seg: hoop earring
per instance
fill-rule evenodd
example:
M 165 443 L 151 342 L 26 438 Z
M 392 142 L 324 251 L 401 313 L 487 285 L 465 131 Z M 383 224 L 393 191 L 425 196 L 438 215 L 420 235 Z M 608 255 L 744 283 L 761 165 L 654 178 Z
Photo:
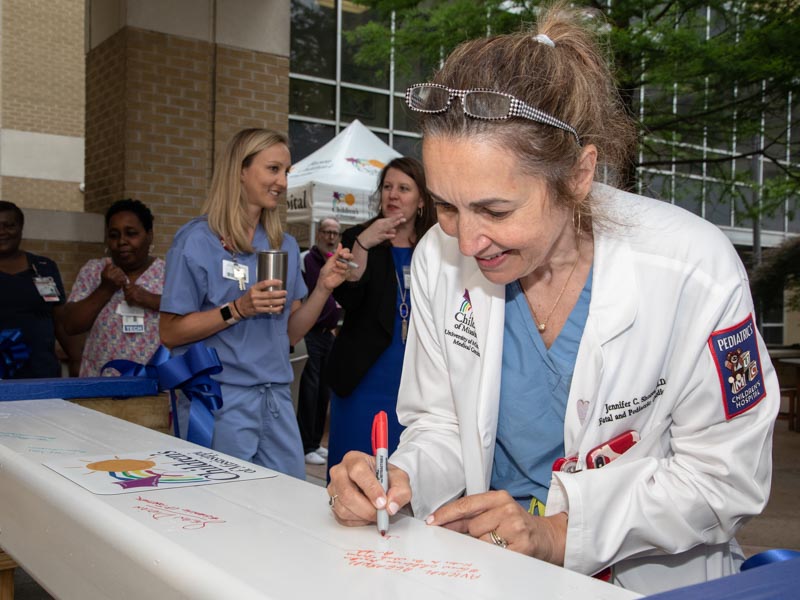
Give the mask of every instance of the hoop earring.
M 421 207 L 419 207 L 417 211 L 417 215 L 418 217 L 422 217 L 423 215 L 423 208 Z

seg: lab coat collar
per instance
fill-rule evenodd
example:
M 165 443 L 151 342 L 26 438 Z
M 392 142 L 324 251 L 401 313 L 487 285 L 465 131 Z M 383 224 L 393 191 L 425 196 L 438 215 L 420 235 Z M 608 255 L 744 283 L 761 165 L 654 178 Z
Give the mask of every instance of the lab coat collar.
M 593 232 L 594 241 L 593 276 L 592 294 L 587 325 L 592 327 L 598 342 L 604 344 L 617 336 L 631 326 L 637 314 L 637 302 L 640 297 L 635 276 L 635 257 L 626 238 L 635 235 L 635 231 L 629 229 L 623 225 L 614 225 L 596 228 Z M 594 184 L 593 195 L 596 203 L 605 211 L 610 214 L 613 221 L 620 222 L 624 220 L 629 208 L 635 213 L 635 207 L 627 205 L 627 195 L 602 184 Z

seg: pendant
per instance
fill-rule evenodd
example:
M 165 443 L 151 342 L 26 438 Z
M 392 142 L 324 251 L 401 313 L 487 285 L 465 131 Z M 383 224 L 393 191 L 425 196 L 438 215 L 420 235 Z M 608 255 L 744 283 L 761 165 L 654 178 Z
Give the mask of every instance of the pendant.
M 541 323 L 537 325 L 537 327 L 540 332 L 544 332 L 546 328 L 546 324 L 545 323 Z
M 407 337 L 408 325 L 408 318 L 410 314 L 409 306 L 405 302 L 401 302 L 399 306 L 399 314 L 401 318 L 401 338 L 404 345 Z

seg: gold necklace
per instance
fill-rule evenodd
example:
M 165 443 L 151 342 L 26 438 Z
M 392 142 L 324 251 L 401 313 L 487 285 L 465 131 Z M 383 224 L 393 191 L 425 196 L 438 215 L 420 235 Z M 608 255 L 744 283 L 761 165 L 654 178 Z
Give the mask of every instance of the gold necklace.
M 580 232 L 578 232 L 578 240 L 576 249 L 578 254 L 573 264 L 569 274 L 562 287 L 552 307 L 544 320 L 536 324 L 537 328 L 541 333 L 545 332 L 547 324 L 554 311 L 562 297 L 580 259 L 580 249 L 581 241 Z M 532 303 L 529 303 L 535 324 L 538 320 L 533 309 Z

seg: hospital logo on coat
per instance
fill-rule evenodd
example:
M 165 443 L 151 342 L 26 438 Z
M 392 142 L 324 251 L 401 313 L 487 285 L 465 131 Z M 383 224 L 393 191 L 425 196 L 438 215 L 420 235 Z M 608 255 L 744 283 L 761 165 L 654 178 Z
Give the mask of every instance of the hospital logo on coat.
M 453 345 L 466 349 L 473 353 L 475 356 L 480 357 L 471 300 L 467 289 L 465 289 L 463 294 L 459 300 L 459 305 L 453 316 L 453 321 L 449 328 L 445 328 L 444 335 L 450 337 Z
M 751 314 L 744 321 L 730 328 L 713 332 L 709 339 L 709 346 L 713 354 L 721 385 L 723 406 L 728 420 L 756 405 L 766 394 L 760 362 L 755 323 Z

